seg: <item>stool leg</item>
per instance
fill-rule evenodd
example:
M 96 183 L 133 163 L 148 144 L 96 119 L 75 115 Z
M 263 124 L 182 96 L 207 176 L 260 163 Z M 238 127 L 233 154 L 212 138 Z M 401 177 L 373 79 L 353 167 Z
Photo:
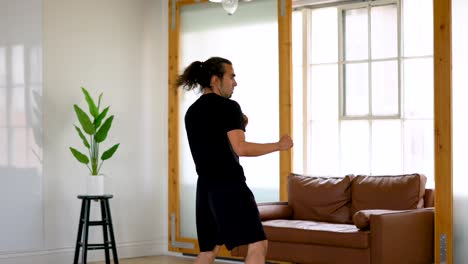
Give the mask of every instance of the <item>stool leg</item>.
M 82 202 L 80 214 L 78 230 L 77 237 L 75 252 L 73 264 L 78 264 L 78 261 L 80 249 L 80 243 L 82 238 L 83 224 L 83 220 L 85 209 L 85 203 L 83 199 Z
M 102 227 L 103 229 L 104 248 L 105 252 L 105 256 L 106 264 L 110 264 L 109 246 L 108 231 L 108 226 L 109 220 L 106 216 L 106 207 L 105 203 L 103 199 L 101 199 L 100 202 L 101 212 L 102 220 L 104 223 Z
M 83 247 L 82 254 L 82 264 L 86 264 L 87 262 L 88 239 L 89 229 L 90 208 L 90 199 L 84 199 L 85 205 L 84 225 L 83 244 L 82 249 Z
M 118 261 L 117 251 L 114 234 L 112 221 L 110 208 L 108 199 L 105 200 L 105 205 L 108 223 L 109 225 L 109 231 L 111 240 L 112 250 L 114 262 L 116 264 L 120 263 Z

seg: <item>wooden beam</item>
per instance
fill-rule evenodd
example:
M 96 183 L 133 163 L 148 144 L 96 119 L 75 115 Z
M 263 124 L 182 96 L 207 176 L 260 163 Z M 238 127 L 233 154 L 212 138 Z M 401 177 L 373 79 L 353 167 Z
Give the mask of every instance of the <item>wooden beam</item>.
M 169 43 L 168 72 L 168 175 L 168 219 L 168 235 L 169 241 L 168 246 L 168 250 L 173 251 L 177 251 L 177 249 L 171 246 L 172 237 L 171 230 L 171 214 L 176 213 L 176 234 L 179 234 L 179 203 L 178 199 L 179 195 L 179 162 L 178 164 L 179 149 L 178 130 L 179 132 L 178 119 L 179 112 L 178 105 L 178 89 L 175 88 L 176 79 L 179 71 L 178 66 L 179 28 L 179 8 L 175 0 L 168 0 L 169 7 L 168 10 L 168 17 L 169 21 L 168 26 Z
M 278 0 L 278 29 L 279 61 L 279 100 L 280 136 L 287 134 L 291 136 L 293 132 L 292 127 L 292 0 Z M 286 201 L 288 196 L 287 191 L 287 177 L 292 171 L 292 150 L 280 152 L 280 201 Z
M 453 264 L 453 209 L 452 158 L 452 48 L 451 36 L 452 34 L 451 15 L 451 0 L 434 0 L 433 4 L 434 12 L 434 113 L 435 135 L 435 263 Z M 441 255 L 441 245 L 446 244 L 445 256 Z M 446 242 L 441 242 L 444 238 Z

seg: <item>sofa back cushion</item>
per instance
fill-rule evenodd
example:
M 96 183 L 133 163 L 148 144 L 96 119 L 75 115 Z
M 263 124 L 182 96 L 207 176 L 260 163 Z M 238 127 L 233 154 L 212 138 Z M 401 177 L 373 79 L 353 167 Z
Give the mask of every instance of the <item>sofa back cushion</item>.
M 375 209 L 406 210 L 420 208 L 424 208 L 424 200 L 426 177 L 421 174 L 408 174 L 404 175 L 382 176 L 371 176 L 359 175 L 354 178 L 351 185 L 351 195 L 352 199 L 351 206 L 351 217 L 359 210 Z
M 351 191 L 350 189 L 353 176 L 349 175 L 344 177 L 319 177 L 294 174 L 290 174 L 288 180 L 288 202 L 293 210 L 293 219 L 319 221 L 339 223 L 353 223 L 350 214 Z

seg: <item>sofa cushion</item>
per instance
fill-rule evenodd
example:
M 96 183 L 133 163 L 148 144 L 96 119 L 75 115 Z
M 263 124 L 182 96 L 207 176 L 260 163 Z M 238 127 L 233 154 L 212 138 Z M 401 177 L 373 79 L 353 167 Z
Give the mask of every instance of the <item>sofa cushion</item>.
M 421 208 L 424 206 L 424 200 L 426 177 L 421 174 L 408 174 L 406 175 L 380 176 L 369 176 L 359 175 L 354 178 L 351 185 L 351 195 L 352 199 L 351 206 L 351 216 L 353 216 L 357 211 L 371 209 L 407 210 Z
M 339 223 L 352 223 L 350 212 L 350 206 L 351 194 L 350 187 L 353 176 L 349 175 L 344 177 L 319 177 L 307 176 L 295 174 L 290 174 L 288 180 L 288 188 L 289 196 L 288 201 L 293 210 L 293 219 L 302 220 L 308 220 Z
M 354 224 L 342 224 L 322 222 L 312 221 L 276 219 L 278 220 L 270 220 L 262 222 L 268 240 L 287 243 L 304 244 L 311 244 L 338 247 L 344 247 L 364 249 L 368 248 L 370 244 L 369 240 L 370 236 L 368 231 L 360 231 Z

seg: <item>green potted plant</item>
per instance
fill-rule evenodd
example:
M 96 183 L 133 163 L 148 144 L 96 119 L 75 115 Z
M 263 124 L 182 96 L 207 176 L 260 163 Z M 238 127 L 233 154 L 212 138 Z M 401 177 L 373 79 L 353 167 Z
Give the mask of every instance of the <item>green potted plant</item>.
M 87 90 L 83 87 L 81 87 L 83 93 L 89 109 L 89 115 L 76 104 L 74 104 L 74 110 L 81 127 L 74 125 L 77 132 L 87 150 L 87 155 L 70 146 L 70 150 L 74 157 L 81 163 L 85 164 L 89 171 L 89 177 L 87 177 L 87 193 L 93 195 L 100 195 L 104 193 L 103 186 L 104 178 L 100 171 L 104 162 L 112 157 L 119 147 L 120 143 L 114 145 L 105 151 L 104 151 L 100 157 L 100 146 L 106 139 L 112 124 L 114 116 L 112 115 L 106 118 L 109 108 L 109 106 L 100 111 L 101 107 L 102 92 L 99 96 L 97 105 Z

